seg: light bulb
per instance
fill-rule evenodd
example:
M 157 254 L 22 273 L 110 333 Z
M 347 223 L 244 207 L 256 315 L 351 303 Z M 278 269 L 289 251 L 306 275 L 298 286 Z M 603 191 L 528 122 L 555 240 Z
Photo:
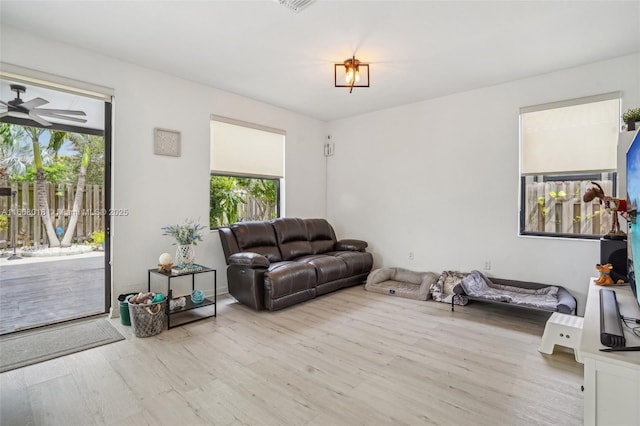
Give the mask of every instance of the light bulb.
M 353 80 L 354 76 L 353 68 L 348 68 L 345 75 L 345 79 L 346 83 L 350 83 Z
M 360 81 L 360 75 L 359 70 L 356 70 L 355 75 L 355 81 L 356 83 Z

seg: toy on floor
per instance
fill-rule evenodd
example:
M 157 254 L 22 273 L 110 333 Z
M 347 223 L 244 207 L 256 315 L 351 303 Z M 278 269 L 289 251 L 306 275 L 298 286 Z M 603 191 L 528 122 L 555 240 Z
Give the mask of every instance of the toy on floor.
M 596 264 L 596 268 L 600 274 L 599 278 L 594 282 L 599 285 L 606 286 L 614 284 L 614 282 L 611 276 L 611 272 L 613 268 L 612 264 L 608 263 L 603 265 L 599 264 Z M 622 280 L 618 280 L 615 284 L 621 284 L 625 282 Z
M 585 202 L 591 202 L 594 198 L 598 198 L 600 203 L 604 205 L 605 209 L 609 213 L 613 212 L 612 225 L 610 232 L 604 236 L 604 238 L 613 239 L 623 239 L 627 236 L 623 230 L 622 232 L 618 219 L 618 214 L 619 214 L 626 218 L 627 210 L 627 203 L 625 199 L 614 198 L 609 196 L 606 196 L 602 187 L 597 182 L 592 182 L 594 186 L 586 190 L 582 200 Z

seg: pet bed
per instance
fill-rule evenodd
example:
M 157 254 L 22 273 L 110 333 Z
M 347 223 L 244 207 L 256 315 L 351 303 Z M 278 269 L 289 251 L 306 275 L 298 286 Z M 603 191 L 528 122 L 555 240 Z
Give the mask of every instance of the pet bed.
M 454 289 L 454 293 L 466 296 L 469 300 L 473 300 L 508 304 L 524 308 L 569 314 L 576 314 L 576 300 L 567 290 L 560 286 L 553 286 L 536 283 L 492 278 L 491 280 L 478 271 L 471 271 Z M 452 302 L 452 311 L 455 309 Z
M 443 271 L 437 281 L 432 285 L 430 290 L 432 299 L 437 302 L 450 303 L 454 303 L 460 305 L 466 305 L 468 301 L 466 296 L 454 294 L 454 288 L 461 283 L 462 279 L 470 273 L 455 271 Z
M 381 268 L 373 271 L 369 274 L 366 282 L 365 289 L 369 291 L 390 295 L 419 300 L 427 300 L 430 295 L 430 288 L 437 280 L 439 275 L 433 272 L 418 272 L 400 268 Z

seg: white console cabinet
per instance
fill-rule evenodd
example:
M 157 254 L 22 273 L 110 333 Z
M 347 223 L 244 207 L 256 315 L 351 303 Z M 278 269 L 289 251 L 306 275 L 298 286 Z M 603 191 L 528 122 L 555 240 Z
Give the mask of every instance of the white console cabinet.
M 584 325 L 580 349 L 584 364 L 584 425 L 640 426 L 640 352 L 601 352 L 600 349 L 607 348 L 600 343 L 600 312 L 599 289 L 608 288 L 615 291 L 621 315 L 629 317 L 640 318 L 640 310 L 629 286 L 602 287 L 594 284 L 595 277 L 590 281 L 584 320 Z M 640 346 L 640 338 L 633 335 L 629 329 L 623 326 L 627 346 Z

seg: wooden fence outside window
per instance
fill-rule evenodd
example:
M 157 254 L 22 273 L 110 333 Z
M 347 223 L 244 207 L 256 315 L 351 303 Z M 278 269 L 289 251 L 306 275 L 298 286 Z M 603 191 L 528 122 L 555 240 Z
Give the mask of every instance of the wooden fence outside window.
M 9 223 L 8 229 L 0 231 L 0 240 L 6 241 L 5 246 L 11 246 L 12 220 L 17 223 L 17 236 L 16 247 L 27 247 L 32 246 L 36 248 L 49 245 L 42 219 L 43 210 L 35 205 L 36 195 L 34 182 L 12 182 L 0 181 L 0 187 L 7 187 L 16 192 L 16 196 L 0 198 L 0 213 L 7 216 Z M 73 243 L 82 243 L 88 239 L 93 232 L 105 230 L 104 185 L 86 184 L 76 226 Z M 46 188 L 49 206 L 49 212 L 54 228 L 60 227 L 65 232 L 73 211 L 73 205 L 76 189 L 76 184 L 62 184 L 46 183 Z
M 597 199 L 590 203 L 583 203 L 582 198 L 585 191 L 593 185 L 591 179 L 581 181 L 563 181 L 529 182 L 525 184 L 525 232 L 538 232 L 593 235 L 604 235 L 610 231 L 612 224 L 612 216 L 601 205 Z M 612 194 L 613 182 L 609 180 L 599 181 L 606 194 Z

